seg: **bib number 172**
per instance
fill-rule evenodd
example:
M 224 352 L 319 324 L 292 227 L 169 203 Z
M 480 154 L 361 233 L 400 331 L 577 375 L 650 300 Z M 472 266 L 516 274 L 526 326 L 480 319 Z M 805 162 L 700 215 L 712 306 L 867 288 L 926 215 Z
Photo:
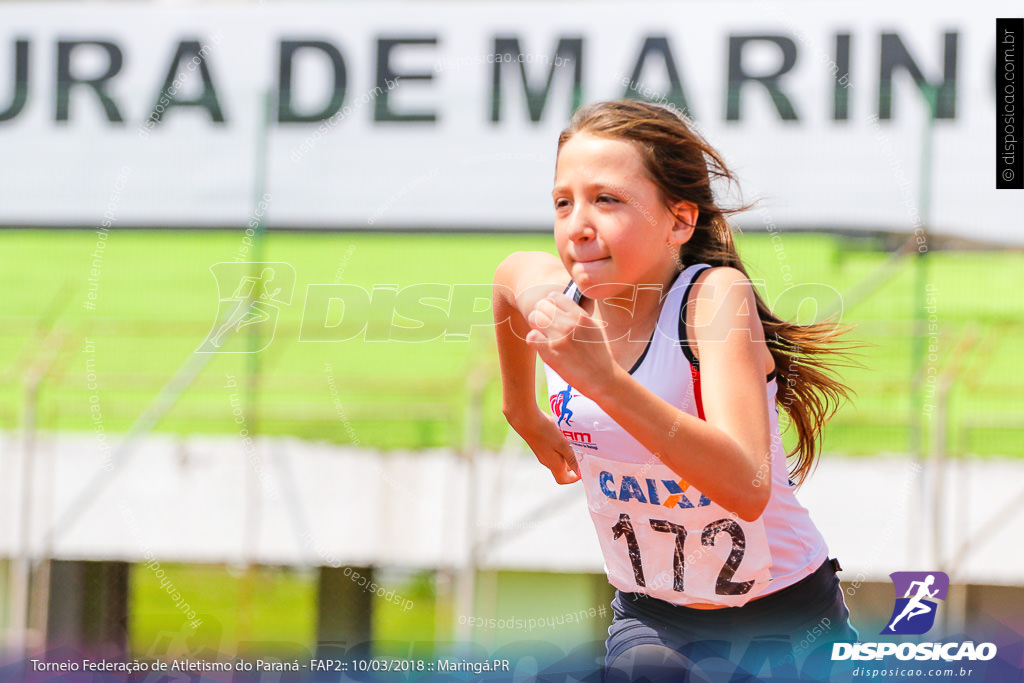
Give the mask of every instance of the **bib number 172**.
M 715 546 L 719 534 L 726 533 L 731 540 L 732 548 L 717 577 L 715 591 L 719 595 L 743 595 L 750 591 L 755 581 L 733 582 L 732 579 L 744 556 L 746 541 L 742 527 L 733 519 L 723 518 L 710 523 L 701 530 L 701 545 L 707 547 Z M 684 546 L 687 535 L 686 527 L 666 520 L 650 519 L 649 524 L 654 531 L 675 534 L 673 565 L 673 590 L 680 592 L 684 591 L 684 581 L 685 559 Z M 618 522 L 611 527 L 614 541 L 624 537 L 636 584 L 641 587 L 646 587 L 646 583 L 640 549 L 629 514 L 621 513 Z

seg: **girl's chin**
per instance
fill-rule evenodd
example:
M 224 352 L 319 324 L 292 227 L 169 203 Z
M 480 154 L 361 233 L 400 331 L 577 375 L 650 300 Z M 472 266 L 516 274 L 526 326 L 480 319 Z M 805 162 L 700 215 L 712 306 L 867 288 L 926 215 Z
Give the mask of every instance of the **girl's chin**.
M 624 296 L 631 297 L 635 290 L 635 286 L 618 280 L 599 277 L 593 277 L 585 274 L 578 277 L 574 275 L 573 280 L 583 295 L 592 300 L 611 298 L 616 298 Z

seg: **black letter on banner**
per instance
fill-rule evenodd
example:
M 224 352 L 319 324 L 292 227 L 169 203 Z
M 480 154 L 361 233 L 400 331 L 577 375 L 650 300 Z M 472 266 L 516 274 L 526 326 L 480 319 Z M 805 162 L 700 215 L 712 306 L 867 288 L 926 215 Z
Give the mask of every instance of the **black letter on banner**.
M 664 100 L 682 111 L 686 116 L 691 116 L 674 58 L 667 38 L 663 36 L 655 37 L 649 36 L 645 40 L 640 54 L 634 67 L 630 81 L 623 94 L 623 98 L 646 99 L 639 91 L 643 68 L 650 53 L 657 53 L 661 55 L 664 62 L 669 84 L 669 91 L 664 96 Z
M 436 112 L 431 111 L 409 112 L 404 113 L 394 111 L 389 104 L 390 91 L 397 86 L 399 80 L 403 83 L 412 80 L 433 80 L 432 72 L 416 72 L 397 73 L 390 67 L 390 55 L 393 48 L 398 45 L 437 45 L 437 37 L 426 37 L 424 38 L 378 38 L 376 88 L 373 92 L 375 103 L 375 121 L 435 122 L 437 118 Z
M 532 122 L 539 122 L 543 113 L 559 58 L 572 60 L 573 70 L 573 83 L 571 105 L 571 111 L 575 111 L 582 103 L 582 60 L 583 38 L 559 38 L 555 52 L 555 59 L 551 60 L 546 82 L 542 90 L 538 88 L 531 88 L 527 76 L 525 63 L 520 61 L 522 53 L 518 37 L 507 38 L 496 37 L 494 43 L 494 58 L 492 84 L 492 122 L 499 122 L 501 118 L 501 75 L 503 62 L 511 66 L 517 63 L 527 99 L 529 115 Z
M 833 120 L 848 120 L 850 76 L 850 34 L 836 34 L 835 62 L 837 71 L 835 75 L 834 91 Z
M 173 58 L 163 85 L 154 105 L 153 111 L 149 118 L 158 124 L 164 119 L 171 108 L 182 106 L 197 106 L 207 109 L 214 123 L 224 123 L 225 121 L 205 59 L 206 49 L 201 47 L 200 41 L 181 41 Z M 187 76 L 189 72 L 187 68 L 188 62 L 195 58 L 199 59 L 197 69 L 202 79 L 203 90 L 195 99 L 180 100 L 177 92 L 173 95 L 168 92 L 179 75 Z M 159 112 L 156 108 L 164 100 L 168 101 L 163 112 Z
M 878 114 L 878 119 L 892 119 L 892 76 L 897 67 L 905 69 L 911 76 L 928 101 L 934 101 L 934 115 L 936 119 L 955 119 L 956 77 L 958 36 L 957 32 L 944 33 L 944 50 L 943 81 L 937 86 L 927 81 L 915 62 L 909 54 L 899 35 L 895 33 L 883 33 L 881 37 Z M 933 100 L 929 93 L 936 93 Z
M 21 39 L 15 42 L 15 70 L 14 85 L 11 103 L 7 109 L 0 111 L 0 122 L 8 121 L 18 116 L 26 103 L 28 92 L 29 41 Z
M 774 35 L 752 35 L 750 36 L 730 36 L 729 47 L 727 110 L 726 120 L 733 121 L 740 119 L 740 94 L 743 83 L 747 81 L 757 81 L 767 89 L 782 120 L 798 120 L 797 115 L 790 101 L 778 86 L 779 77 L 793 69 L 797 58 L 797 47 L 789 37 Z M 782 53 L 782 64 L 774 73 L 758 76 L 747 73 L 742 65 L 742 56 L 745 45 L 752 41 L 764 41 L 773 43 L 778 46 Z
M 56 121 L 67 121 L 69 117 L 69 96 L 71 87 L 77 84 L 89 86 L 94 90 L 102 105 L 109 121 L 123 123 L 123 119 L 115 103 L 106 92 L 107 81 L 114 77 L 120 70 L 123 63 L 122 52 L 115 43 L 102 41 L 59 41 L 57 54 Z M 108 65 L 105 73 L 93 78 L 84 78 L 76 77 L 71 74 L 71 52 L 81 45 L 94 45 L 107 51 Z
M 343 58 L 338 49 L 327 41 L 299 41 L 281 40 L 280 45 L 278 123 L 308 123 L 321 121 L 329 118 L 341 109 L 346 92 L 346 70 Z M 320 51 L 330 59 L 334 75 L 333 88 L 330 100 L 321 110 L 309 113 L 298 113 L 292 105 L 292 80 L 293 62 L 295 53 L 302 49 Z

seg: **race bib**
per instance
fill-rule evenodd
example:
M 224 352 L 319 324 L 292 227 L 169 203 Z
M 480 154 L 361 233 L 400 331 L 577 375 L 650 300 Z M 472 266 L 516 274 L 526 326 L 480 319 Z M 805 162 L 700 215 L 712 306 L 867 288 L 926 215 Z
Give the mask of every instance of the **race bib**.
M 645 464 L 628 463 L 600 458 L 589 452 L 577 450 L 590 513 L 597 530 L 610 583 L 622 591 L 640 593 L 681 605 L 700 603 L 728 606 L 739 606 L 762 594 L 771 580 L 771 560 L 763 518 L 748 523 L 711 501 L 658 460 Z

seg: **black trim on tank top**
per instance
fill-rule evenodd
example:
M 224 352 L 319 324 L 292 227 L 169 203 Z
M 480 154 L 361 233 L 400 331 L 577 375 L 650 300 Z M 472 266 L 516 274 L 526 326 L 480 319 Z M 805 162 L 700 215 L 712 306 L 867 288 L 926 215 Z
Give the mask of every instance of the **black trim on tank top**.
M 678 325 L 678 331 L 679 343 L 685 356 L 693 368 L 698 372 L 700 372 L 699 361 L 693 353 L 687 337 L 686 326 L 686 316 L 691 290 L 694 285 L 699 274 L 712 267 L 706 264 L 694 273 L 691 279 L 686 285 L 680 311 Z M 771 372 L 766 375 L 766 382 L 770 382 L 778 376 L 777 368 L 773 368 Z
M 657 331 L 657 324 L 655 329 L 640 355 L 628 372 L 631 375 L 639 368 L 649 351 L 653 341 L 654 335 Z M 582 293 L 577 286 L 572 298 L 578 305 L 582 298 Z M 575 282 L 571 280 L 563 292 L 568 295 L 569 291 L 575 287 Z
M 643 350 L 640 356 L 633 365 L 628 372 L 631 375 L 639 368 L 648 353 L 653 341 L 653 332 L 651 337 L 648 341 Z M 655 329 L 656 334 L 657 329 Z
M 693 353 L 687 338 L 686 327 L 686 315 L 691 291 L 699 274 L 711 266 L 705 265 L 695 272 L 686 286 L 683 293 L 678 323 L 678 336 L 680 345 L 685 356 L 692 366 L 699 372 L 699 362 Z

